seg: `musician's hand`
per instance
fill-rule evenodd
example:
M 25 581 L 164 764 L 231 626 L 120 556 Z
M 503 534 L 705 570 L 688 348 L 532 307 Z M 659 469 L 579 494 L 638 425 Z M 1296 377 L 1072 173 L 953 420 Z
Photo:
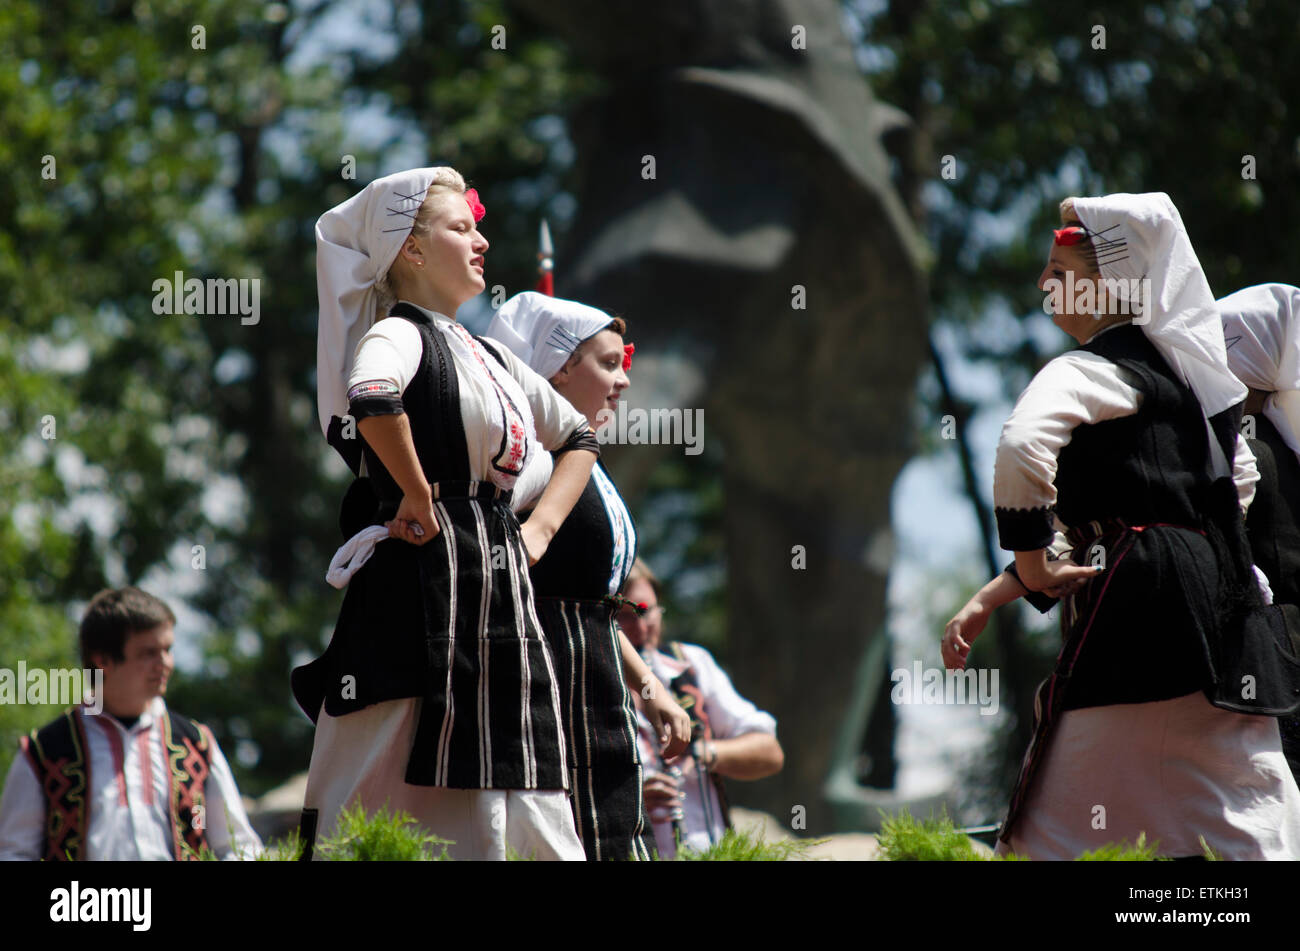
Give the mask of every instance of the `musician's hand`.
M 414 545 L 424 545 L 433 539 L 440 531 L 429 495 L 414 498 L 408 495 L 404 495 L 394 519 L 385 523 L 391 537 L 398 538 Z
M 672 817 L 668 813 L 681 806 L 682 796 L 680 787 L 676 779 L 667 773 L 654 770 L 646 770 L 643 785 L 643 793 L 647 811 L 662 821 Z
M 642 692 L 644 711 L 660 744 L 660 754 L 664 760 L 672 760 L 684 752 L 690 740 L 691 725 L 689 716 L 673 698 L 670 693 L 656 677 L 652 677 L 647 689 Z

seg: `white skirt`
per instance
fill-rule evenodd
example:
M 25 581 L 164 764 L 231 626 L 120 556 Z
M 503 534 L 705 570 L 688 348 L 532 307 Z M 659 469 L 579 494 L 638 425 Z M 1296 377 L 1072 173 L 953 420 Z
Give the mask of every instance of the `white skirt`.
M 447 853 L 456 860 L 506 860 L 508 848 L 525 859 L 585 861 L 566 791 L 557 790 L 459 789 L 409 785 L 404 779 L 422 702 L 419 697 L 379 703 L 340 717 L 332 717 L 322 708 L 317 722 L 304 808 L 318 810 L 317 839 L 333 835 L 340 811 L 359 800 L 369 814 L 387 805 L 391 811 L 404 810 L 431 834 L 451 841 Z
M 1118 704 L 1067 711 L 1061 716 L 1008 845 L 998 842 L 999 855 L 1011 851 L 1030 858 L 1070 860 L 1083 852 L 1123 840 L 1133 843 L 1142 831 L 1163 857 L 1202 856 L 1199 835 L 1225 860 L 1300 859 L 1300 792 L 1282 753 L 1276 718 L 1233 713 L 1212 706 L 1200 692 L 1169 700 L 1137 704 Z

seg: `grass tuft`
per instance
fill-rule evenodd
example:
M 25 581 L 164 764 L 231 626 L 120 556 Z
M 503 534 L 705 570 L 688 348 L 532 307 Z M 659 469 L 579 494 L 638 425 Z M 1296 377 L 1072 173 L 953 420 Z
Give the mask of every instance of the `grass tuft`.
M 877 838 L 881 861 L 988 861 L 988 856 L 976 850 L 971 839 L 956 829 L 943 809 L 940 816 L 918 821 L 905 808 L 899 815 L 891 816 L 882 811 L 882 826 Z
M 341 813 L 333 836 L 318 840 L 315 853 L 322 859 L 336 861 L 440 861 L 449 859 L 446 846 L 450 841 L 423 832 L 417 820 L 403 811 L 391 812 L 387 803 L 370 818 L 359 804 Z
M 702 851 L 697 851 L 687 848 L 678 848 L 675 861 L 786 861 L 808 858 L 807 851 L 820 840 L 802 840 L 796 839 L 770 842 L 745 832 L 730 828 L 717 843 Z

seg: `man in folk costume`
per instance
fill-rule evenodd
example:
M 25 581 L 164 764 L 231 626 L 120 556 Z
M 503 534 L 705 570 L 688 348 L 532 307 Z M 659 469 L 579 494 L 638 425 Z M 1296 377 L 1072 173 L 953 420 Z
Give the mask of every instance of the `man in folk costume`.
M 162 698 L 173 667 L 174 615 L 164 602 L 135 587 L 100 592 L 91 602 L 80 625 L 82 664 L 103 670 L 102 698 L 70 709 L 20 741 L 22 752 L 12 763 L 0 804 L 0 860 L 194 860 L 207 850 L 220 859 L 253 859 L 262 846 L 250 825 L 229 767 L 210 729 L 169 709 Z
M 661 646 L 662 585 L 642 560 L 637 559 L 624 586 L 625 602 L 617 619 L 629 641 L 640 650 L 652 671 L 690 718 L 692 742 L 685 755 L 675 759 L 661 752 L 648 719 L 640 718 L 642 754 L 648 764 L 644 788 L 660 858 L 674 858 L 679 847 L 702 851 L 717 843 L 731 824 L 723 779 L 758 780 L 779 772 L 784 766 L 784 754 L 776 735 L 776 719 L 736 691 L 731 679 L 705 648 L 677 641 Z
M 332 561 L 329 581 L 348 586 L 333 637 L 323 656 L 292 673 L 295 697 L 317 726 L 304 812 L 304 838 L 332 833 L 341 810 L 358 803 L 370 813 L 386 805 L 413 815 L 428 832 L 450 841 L 452 857 L 505 859 L 510 851 L 543 859 L 583 859 L 567 798 L 566 756 L 553 661 L 540 632 L 527 567 L 544 553 L 587 481 L 599 447 L 586 419 L 508 350 L 470 334 L 454 318 L 461 305 L 484 289 L 486 240 L 477 228 L 485 209 L 457 171 L 439 166 L 386 175 L 322 216 L 316 227 L 319 299 L 318 402 L 322 431 L 360 477 L 348 491 L 341 521 L 346 543 Z M 536 454 L 529 440 L 534 432 L 542 449 L 558 454 L 550 481 L 522 527 L 512 510 L 514 492 Z
M 1295 668 L 1277 662 L 1285 631 L 1268 624 L 1244 532 L 1243 514 L 1259 474 L 1237 426 L 1246 389 L 1228 370 L 1217 309 L 1177 209 L 1164 193 L 1067 199 L 1039 287 L 1049 293 L 1054 322 L 1081 345 L 1045 365 L 1021 395 L 1003 429 L 995 462 L 994 499 L 1001 543 L 1016 554 L 1014 565 L 976 594 L 947 626 L 942 644 L 945 665 L 959 669 L 994 607 L 1025 595 L 1043 611 L 1060 595 L 1063 644 L 1054 673 L 1037 691 L 1035 730 L 1001 831 L 998 850 L 1038 859 L 1071 859 L 1086 850 L 1143 836 L 1166 857 L 1200 857 L 1202 840 L 1224 858 L 1300 858 L 1300 792 L 1283 759 L 1275 717 L 1295 708 Z

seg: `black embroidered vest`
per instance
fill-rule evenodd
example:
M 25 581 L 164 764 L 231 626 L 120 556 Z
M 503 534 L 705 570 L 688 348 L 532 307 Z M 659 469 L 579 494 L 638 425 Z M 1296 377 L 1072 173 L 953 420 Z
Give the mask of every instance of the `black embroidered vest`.
M 20 744 L 40 782 L 46 803 L 44 859 L 49 861 L 84 860 L 88 830 L 91 781 L 83 714 L 74 706 L 46 726 L 21 739 Z M 178 860 L 196 859 L 207 844 L 205 830 L 208 822 L 199 820 L 205 806 L 203 788 L 211 766 L 212 751 L 205 728 L 171 710 L 162 724 L 170 793 L 168 806 L 171 823 L 174 856 Z

